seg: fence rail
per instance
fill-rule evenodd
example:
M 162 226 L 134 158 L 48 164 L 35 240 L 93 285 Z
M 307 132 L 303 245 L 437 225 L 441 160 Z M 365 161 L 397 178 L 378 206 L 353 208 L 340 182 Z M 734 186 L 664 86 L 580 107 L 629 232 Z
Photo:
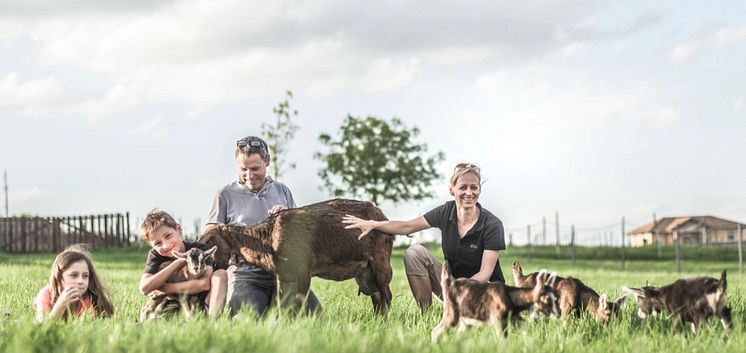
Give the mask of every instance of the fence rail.
M 70 245 L 80 243 L 86 243 L 93 249 L 98 249 L 128 246 L 131 242 L 129 223 L 129 212 L 125 213 L 64 217 L 18 217 L 0 218 L 0 252 L 16 253 L 58 252 Z

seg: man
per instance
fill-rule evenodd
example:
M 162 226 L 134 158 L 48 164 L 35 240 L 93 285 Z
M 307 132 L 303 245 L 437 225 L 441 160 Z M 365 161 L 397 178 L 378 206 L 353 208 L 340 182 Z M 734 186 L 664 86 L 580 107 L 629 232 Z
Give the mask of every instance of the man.
M 234 153 L 238 169 L 238 179 L 220 189 L 215 197 L 206 224 L 224 224 L 253 225 L 282 210 L 296 207 L 291 191 L 287 186 L 267 176 L 267 168 L 270 164 L 270 156 L 266 142 L 259 137 L 248 136 L 238 140 Z M 276 295 L 276 281 L 274 276 L 251 264 L 246 263 L 242 257 L 229 265 L 228 272 L 228 305 L 233 317 L 244 304 L 249 304 L 259 317 L 264 315 Z M 310 312 L 321 311 L 321 306 L 314 293 L 310 291 L 306 309 Z

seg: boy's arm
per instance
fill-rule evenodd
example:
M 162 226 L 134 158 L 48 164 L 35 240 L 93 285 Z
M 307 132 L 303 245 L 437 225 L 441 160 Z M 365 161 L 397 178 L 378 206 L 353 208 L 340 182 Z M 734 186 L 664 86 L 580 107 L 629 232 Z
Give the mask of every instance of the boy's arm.
M 140 292 L 145 295 L 163 286 L 171 275 L 173 273 L 181 269 L 186 263 L 186 259 L 176 259 L 161 270 L 154 274 L 147 273 L 147 272 L 142 275 L 139 286 Z
M 205 271 L 200 278 L 177 283 L 164 283 L 161 287 L 157 289 L 165 293 L 182 294 L 195 294 L 211 290 L 211 279 L 213 272 L 212 266 L 206 266 Z

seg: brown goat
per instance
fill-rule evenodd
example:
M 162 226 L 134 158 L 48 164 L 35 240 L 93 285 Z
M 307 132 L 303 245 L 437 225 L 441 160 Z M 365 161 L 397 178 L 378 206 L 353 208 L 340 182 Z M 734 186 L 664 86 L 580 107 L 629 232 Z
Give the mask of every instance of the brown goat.
M 200 305 L 200 301 L 204 292 L 195 294 L 187 295 L 168 294 L 153 298 L 149 298 L 140 313 L 140 322 L 155 319 L 160 315 L 169 312 L 176 312 L 177 306 L 186 319 L 191 319 L 195 314 Z M 185 266 L 179 270 L 173 272 L 166 281 L 168 283 L 178 283 L 201 278 L 205 271 L 207 266 L 207 260 L 213 258 L 217 248 L 213 247 L 206 251 L 194 247 L 183 253 L 173 252 L 174 257 L 187 260 Z M 159 267 L 159 271 L 168 266 L 172 261 L 163 262 Z
M 555 281 L 549 284 L 553 286 L 559 294 L 559 303 L 563 319 L 563 325 L 567 328 L 569 316 L 573 312 L 577 315 L 581 310 L 585 310 L 602 324 L 608 323 L 612 316 L 618 315 L 622 304 L 627 296 L 623 296 L 613 301 L 608 301 L 606 294 L 598 295 L 599 294 L 578 279 L 570 277 L 564 278 L 557 276 Z M 536 282 L 537 275 L 542 272 L 536 272 L 526 275 L 523 274 L 522 268 L 517 260 L 512 265 L 514 282 L 516 286 L 525 287 L 532 287 Z
M 199 240 L 218 249 L 215 258 L 215 268 L 226 269 L 230 258 L 233 254 L 240 254 L 247 261 L 276 276 L 279 283 L 278 294 L 284 306 L 293 303 L 298 307 L 306 300 L 312 276 L 338 281 L 355 278 L 361 293 L 371 296 L 374 312 L 382 314 L 388 311 L 392 297 L 389 285 L 392 275 L 390 260 L 394 236 L 380 231 L 372 231 L 368 236 L 358 240 L 359 231 L 345 229 L 341 219 L 346 213 L 365 219 L 381 221 L 387 219 L 379 209 L 369 202 L 340 199 L 334 199 L 298 208 L 284 210 L 253 226 L 218 225 L 208 228 Z M 292 285 L 298 287 L 294 299 L 290 297 Z
M 544 273 L 538 276 L 535 288 L 521 288 L 508 286 L 500 282 L 487 283 L 465 278 L 453 279 L 447 261 L 442 267 L 441 284 L 443 292 L 444 304 L 443 318 L 431 333 L 432 342 L 437 342 L 438 338 L 454 326 L 459 325 L 458 331 L 461 332 L 475 325 L 489 324 L 494 326 L 495 332 L 498 337 L 507 336 L 507 324 L 510 317 L 516 320 L 521 312 L 533 308 L 549 316 L 559 316 L 559 311 L 557 301 L 557 293 L 552 287 L 545 284 L 555 280 L 548 274 Z
M 668 285 L 659 287 L 647 286 L 640 288 L 631 288 L 623 287 L 623 291 L 636 297 L 638 305 L 638 317 L 643 318 L 649 315 L 656 315 L 665 309 L 670 313 L 672 320 L 682 323 L 690 322 L 692 332 L 696 334 L 699 326 L 712 316 L 718 316 L 722 325 L 729 333 L 732 329 L 731 309 L 727 304 L 726 290 L 727 286 L 726 272 L 724 269 L 719 280 L 711 277 L 700 277 L 688 279 L 680 279 Z

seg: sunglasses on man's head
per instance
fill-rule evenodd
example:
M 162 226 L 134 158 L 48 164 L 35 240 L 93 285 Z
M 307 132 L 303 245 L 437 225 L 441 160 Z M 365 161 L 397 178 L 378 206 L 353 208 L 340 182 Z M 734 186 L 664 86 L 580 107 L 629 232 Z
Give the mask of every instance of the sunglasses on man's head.
M 241 139 L 240 138 L 237 142 L 237 147 L 242 148 L 247 146 L 254 147 L 261 147 L 266 149 L 266 147 L 263 141 L 250 137 L 246 137 Z

